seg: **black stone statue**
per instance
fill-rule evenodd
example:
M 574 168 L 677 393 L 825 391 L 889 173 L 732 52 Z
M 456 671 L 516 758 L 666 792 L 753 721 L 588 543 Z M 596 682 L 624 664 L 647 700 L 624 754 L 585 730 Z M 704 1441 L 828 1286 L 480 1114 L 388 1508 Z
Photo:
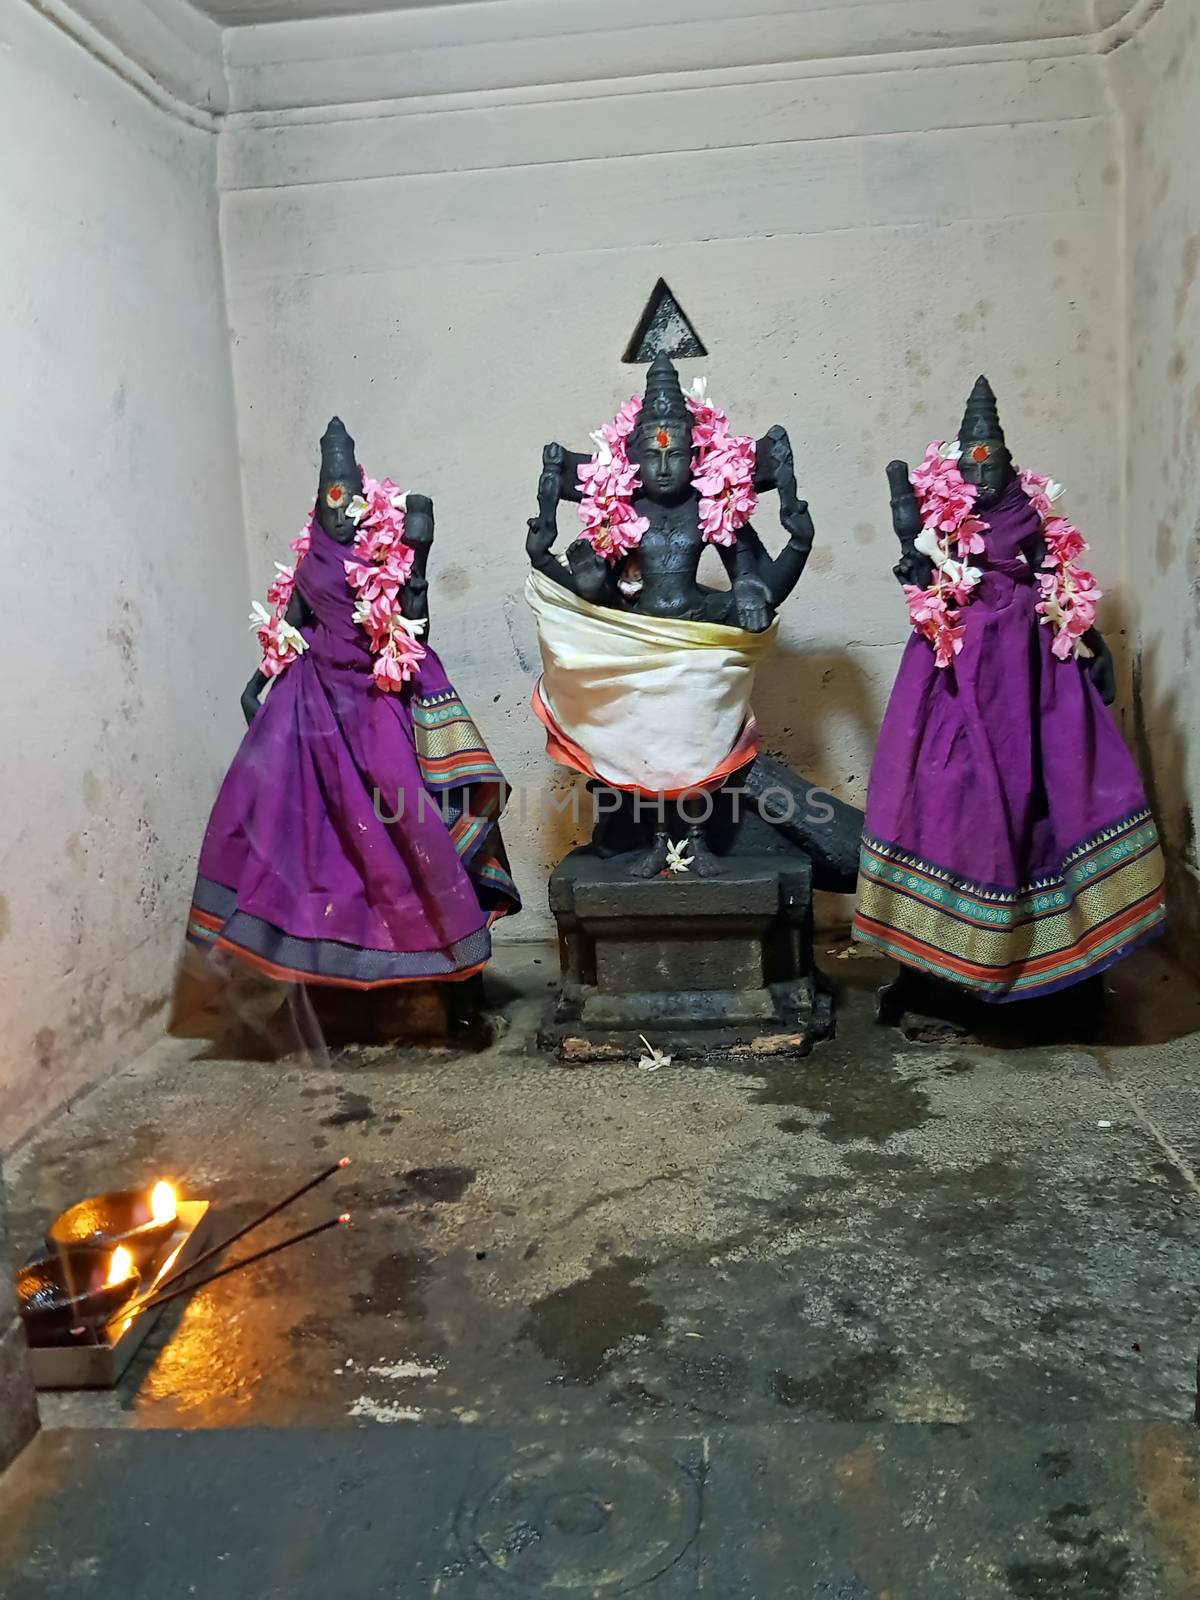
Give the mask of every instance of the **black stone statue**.
M 698 582 L 698 568 L 705 546 L 693 473 L 693 419 L 671 359 L 660 352 L 649 367 L 643 405 L 629 447 L 629 458 L 639 469 L 640 486 L 632 506 L 649 524 L 636 548 L 611 564 L 583 537 L 568 546 L 566 564 L 554 552 L 559 502 L 579 502 L 578 469 L 590 458 L 553 442 L 545 447 L 538 489 L 538 515 L 529 520 L 526 549 L 535 570 L 593 605 L 676 620 L 713 623 L 762 633 L 801 577 L 813 545 L 814 528 L 807 504 L 798 494 L 791 442 L 783 426 L 772 427 L 756 446 L 755 490 L 778 493 L 780 522 L 788 538 L 779 556 L 772 558 L 751 522 L 738 529 L 732 546 L 716 546 L 731 583 L 727 590 L 712 589 Z M 715 876 L 720 868 L 706 837 L 706 825 L 664 801 L 651 846 L 629 869 L 633 876 L 652 878 L 665 869 L 672 835 L 685 839 L 693 870 L 700 876 Z
M 352 499 L 362 492 L 362 470 L 357 462 L 355 442 L 337 416 L 331 418 L 320 441 L 321 459 L 315 509 L 316 519 L 331 539 L 346 546 L 352 545 L 357 529 L 353 519 L 348 513 Z M 408 620 L 426 620 L 424 638 L 428 638 L 428 587 L 427 568 L 434 535 L 433 505 L 429 497 L 415 493 L 407 495 L 404 541 L 416 551 L 413 567 L 401 595 L 401 610 Z M 248 725 L 260 708 L 260 696 L 269 680 L 262 671 L 256 671 L 241 694 L 241 705 Z M 287 623 L 299 630 L 314 620 L 298 589 L 293 595 L 286 614 Z
M 783 427 L 773 427 L 755 445 L 755 490 L 777 492 L 785 545 L 773 558 L 749 521 L 716 549 L 730 580 L 728 589 L 708 588 L 697 577 L 706 542 L 694 472 L 694 421 L 671 360 L 660 353 L 650 366 L 643 403 L 626 446 L 638 478 L 631 509 L 646 522 L 636 545 L 610 562 L 587 537 L 571 543 L 564 562 L 554 553 L 559 503 L 583 499 L 577 476 L 589 458 L 554 443 L 544 447 L 537 515 L 528 522 L 527 550 L 535 574 L 526 590 L 538 620 L 545 675 L 534 696 L 556 759 L 589 777 L 599 817 L 589 845 L 573 850 L 552 873 L 548 893 L 559 931 L 562 983 L 545 1036 L 576 1061 L 639 1047 L 644 1039 L 683 1055 L 747 1047 L 800 1054 L 832 1027 L 832 1005 L 813 960 L 812 893 L 815 886 L 846 892 L 854 887 L 862 815 L 765 756 L 755 756 L 750 722 L 729 729 L 712 719 L 721 696 L 703 694 L 700 674 L 727 672 L 731 654 L 748 675 L 759 649 L 728 634 L 763 635 L 804 571 L 815 538 L 812 518 L 798 493 L 791 444 Z M 652 727 L 664 741 L 677 726 L 680 742 L 664 756 L 654 749 Z M 629 653 L 607 655 L 606 638 L 630 640 Z M 628 613 L 658 620 L 653 628 L 636 626 Z M 663 676 L 655 678 L 654 651 L 664 652 Z
M 963 452 L 958 464 L 963 480 L 979 489 L 974 506 L 981 515 L 1000 501 L 1016 475 L 999 418 L 996 397 L 986 376 L 979 376 L 967 402 L 958 437 Z M 901 558 L 892 570 L 900 583 L 925 588 L 932 582 L 934 567 L 930 558 L 914 547 L 921 530 L 921 520 L 906 461 L 894 460 L 887 468 L 893 526 L 901 547 Z M 1098 629 L 1093 627 L 1082 638 L 1093 655 L 1088 667 L 1106 705 L 1113 704 L 1117 692 L 1112 654 Z M 1039 571 L 1047 552 L 1043 540 L 1031 555 L 1030 564 Z
M 798 496 L 791 443 L 784 427 L 772 427 L 757 445 L 756 491 L 778 493 L 780 522 L 789 539 L 779 557 L 771 558 L 750 522 L 739 529 L 733 547 L 717 546 L 732 587 L 716 591 L 697 582 L 698 566 L 705 546 L 699 519 L 699 497 L 692 485 L 692 419 L 671 358 L 660 353 L 649 368 L 644 403 L 628 453 L 640 470 L 641 488 L 633 507 L 651 522 L 637 549 L 612 566 L 583 538 L 568 546 L 566 565 L 552 551 L 557 535 L 557 507 L 562 500 L 578 502 L 577 469 L 590 458 L 553 442 L 545 447 L 538 489 L 539 514 L 528 522 L 527 552 L 534 568 L 594 604 L 670 618 L 712 622 L 762 632 L 800 579 L 812 548 L 814 530 L 807 503 Z M 640 587 L 625 582 L 635 570 Z

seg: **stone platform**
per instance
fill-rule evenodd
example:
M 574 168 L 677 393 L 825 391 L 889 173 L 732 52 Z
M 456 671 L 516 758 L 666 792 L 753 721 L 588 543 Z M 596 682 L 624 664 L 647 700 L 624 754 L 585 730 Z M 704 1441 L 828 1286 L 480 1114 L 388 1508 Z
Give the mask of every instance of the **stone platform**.
M 564 1071 L 533 1038 L 560 971 L 551 946 L 502 947 L 488 976 L 498 1036 L 484 1053 L 357 1047 L 272 1062 L 216 1054 L 206 1042 L 168 1039 L 74 1102 L 7 1159 L 11 1259 L 33 1249 L 62 1205 L 115 1183 L 169 1175 L 232 1229 L 345 1153 L 353 1166 L 262 1231 L 264 1245 L 346 1208 L 355 1221 L 169 1306 L 115 1392 L 41 1395 L 42 1434 L 0 1481 L 0 1594 L 7 1600 L 317 1600 L 632 1594 L 792 1600 L 1194 1600 L 1200 1592 L 1200 1501 L 1194 1445 L 1200 1206 L 1200 991 L 1151 949 L 1113 971 L 1102 1029 L 1086 1042 L 924 1045 L 874 1021 L 875 994 L 891 968 L 825 935 L 815 953 L 839 987 L 838 1034 L 807 1055 L 640 1071 L 632 1059 L 592 1072 Z M 630 1491 L 652 1506 L 663 1567 L 636 1566 L 650 1539 L 625 1539 Z M 537 1487 L 572 1472 L 562 1500 L 547 1506 Z
M 548 898 L 559 929 L 563 983 L 541 1036 L 565 1061 L 578 1062 L 639 1053 L 641 1035 L 675 1057 L 727 1054 L 804 1054 L 831 1030 L 831 1011 L 817 978 L 812 955 L 812 867 L 803 855 L 740 855 L 723 859 L 720 875 L 664 874 L 646 881 L 629 875 L 637 852 L 605 857 L 585 846 L 568 855 L 551 877 Z
M 0 1486 L 0 1592 L 12 1600 L 397 1600 L 552 1600 L 639 1595 L 655 1600 L 1109 1600 L 1194 1600 L 1200 1567 L 1195 1488 L 1200 1443 L 1193 1428 L 1164 1422 L 1086 1427 L 1046 1423 L 985 1428 L 807 1422 L 802 1425 L 578 1428 L 404 1427 L 367 1432 L 250 1429 L 184 1434 L 47 1434 Z

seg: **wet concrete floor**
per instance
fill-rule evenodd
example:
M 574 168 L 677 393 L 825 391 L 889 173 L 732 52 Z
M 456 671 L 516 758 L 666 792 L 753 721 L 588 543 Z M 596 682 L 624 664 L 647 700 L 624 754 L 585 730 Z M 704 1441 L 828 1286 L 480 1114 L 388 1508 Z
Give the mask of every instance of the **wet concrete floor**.
M 0 1594 L 358 1595 L 692 1593 L 841 1597 L 1094 1596 L 1106 1600 L 1200 1595 L 1200 1523 L 1194 1423 L 1200 1294 L 1200 997 L 1172 968 L 1147 955 L 1113 976 L 1109 1020 L 1093 1042 L 1040 1047 L 915 1042 L 872 1022 L 872 987 L 885 970 L 830 946 L 822 959 L 843 990 L 838 1036 L 801 1061 L 728 1066 L 562 1068 L 537 1052 L 533 1035 L 555 971 L 551 952 L 518 946 L 501 961 L 499 1038 L 472 1056 L 356 1047 L 283 1063 L 226 1058 L 195 1040 L 169 1040 L 74 1105 L 6 1163 L 14 1245 L 30 1249 L 55 1211 L 86 1193 L 167 1175 L 233 1225 L 344 1153 L 354 1165 L 265 1230 L 263 1243 L 348 1208 L 355 1223 L 200 1292 L 166 1313 L 115 1393 L 43 1396 L 44 1436 L 2 1484 Z M 172 1483 L 203 1503 L 177 1571 L 150 1562 L 141 1533 Z M 131 1546 L 107 1531 L 122 1483 L 149 1508 Z

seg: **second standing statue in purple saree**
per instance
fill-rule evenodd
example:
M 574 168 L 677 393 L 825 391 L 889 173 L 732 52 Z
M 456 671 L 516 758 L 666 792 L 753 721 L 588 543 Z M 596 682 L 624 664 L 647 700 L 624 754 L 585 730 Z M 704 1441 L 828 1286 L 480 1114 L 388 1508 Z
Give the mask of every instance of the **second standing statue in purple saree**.
M 1061 487 L 1011 463 L 990 385 L 981 376 L 970 398 L 957 441 L 932 445 L 912 477 L 902 461 L 890 466 L 893 516 L 903 555 L 897 568 L 915 630 L 904 655 L 885 717 L 870 780 L 854 929 L 856 938 L 892 954 L 907 972 L 933 975 L 989 1001 L 1009 1001 L 1056 992 L 1102 971 L 1163 928 L 1163 866 L 1157 835 L 1135 766 L 1107 709 L 1114 693 L 1111 657 L 1094 624 L 1099 589 L 1077 560 L 1088 548 L 1077 528 L 1054 508 Z M 902 984 L 884 1003 L 884 1016 L 906 1009 Z
M 333 418 L 322 440 L 318 498 L 308 526 L 294 543 L 296 564 L 280 573 L 252 618 L 264 658 L 242 697 L 249 727 L 219 793 L 203 843 L 188 932 L 193 943 L 221 947 L 282 981 L 367 989 L 410 981 L 466 978 L 489 958 L 491 922 L 520 907 L 497 827 L 504 780 L 436 655 L 423 639 L 428 620 L 425 570 L 434 527 L 430 500 L 364 476 L 343 423 Z M 258 696 L 269 680 L 274 684 L 261 707 Z

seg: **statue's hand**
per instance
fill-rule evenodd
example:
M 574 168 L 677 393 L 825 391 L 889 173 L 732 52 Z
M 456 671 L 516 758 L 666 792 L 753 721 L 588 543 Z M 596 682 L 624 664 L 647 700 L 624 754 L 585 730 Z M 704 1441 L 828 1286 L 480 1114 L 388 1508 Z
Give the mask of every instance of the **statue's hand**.
M 543 469 L 538 481 L 538 516 L 529 520 L 526 547 L 530 561 L 536 566 L 548 556 L 557 536 L 557 508 L 562 495 L 562 482 L 564 455 L 563 447 L 555 442 L 545 446 L 543 453 Z
M 1092 628 L 1084 637 L 1084 644 L 1094 652 L 1087 665 L 1090 675 L 1106 706 L 1111 706 L 1116 700 L 1116 682 L 1115 667 L 1111 651 L 1098 630 Z
M 895 459 L 887 468 L 893 526 L 901 547 L 900 559 L 893 569 L 894 574 L 901 585 L 914 585 L 919 588 L 927 588 L 933 580 L 934 566 L 929 558 L 915 549 L 915 541 L 921 531 L 921 519 L 919 507 L 911 484 L 907 462 Z
M 921 531 L 921 517 L 915 494 L 911 484 L 908 465 L 904 461 L 894 460 L 887 466 L 893 527 L 904 550 L 910 548 Z
M 404 543 L 417 548 L 427 548 L 432 544 L 434 537 L 434 521 L 432 500 L 427 496 L 411 492 L 406 498 L 406 509 Z
M 609 571 L 607 563 L 587 540 L 580 537 L 569 546 L 566 553 L 576 590 L 580 597 L 594 603 L 599 603 L 608 585 Z
M 769 429 L 763 442 L 767 445 L 768 465 L 772 482 L 780 497 L 781 515 L 798 499 L 793 450 L 787 432 L 782 426 L 776 425 Z
M 247 726 L 249 726 L 262 707 L 252 681 L 241 694 L 240 702 Z
M 566 452 L 563 446 L 555 441 L 544 446 L 542 474 L 539 484 L 539 505 L 544 512 L 548 509 L 554 511 L 562 498 L 563 480 Z M 553 502 L 546 501 L 543 494 L 544 488 L 547 494 L 553 489 Z
M 732 586 L 735 601 L 738 624 L 747 631 L 757 633 L 765 631 L 770 625 L 774 614 L 771 598 L 771 592 L 765 580 L 755 574 L 746 573 L 734 579 Z
M 928 589 L 933 581 L 935 568 L 931 560 L 915 550 L 908 550 L 903 553 L 900 559 L 892 569 L 895 577 L 902 587 L 911 585 L 921 589 Z
M 781 524 L 789 536 L 789 543 L 793 549 L 807 552 L 811 551 L 815 536 L 815 530 L 807 502 L 796 497 L 791 504 L 781 507 L 780 518 Z

